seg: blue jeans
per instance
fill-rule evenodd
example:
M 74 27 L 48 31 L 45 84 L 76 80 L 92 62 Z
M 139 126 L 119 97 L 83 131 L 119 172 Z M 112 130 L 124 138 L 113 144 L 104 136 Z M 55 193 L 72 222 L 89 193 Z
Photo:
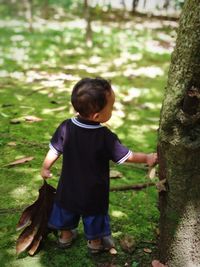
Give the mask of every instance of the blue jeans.
M 110 219 L 108 214 L 104 215 L 104 214 L 95 215 L 91 216 L 82 216 L 79 214 L 75 214 L 66 210 L 59 206 L 59 204 L 55 203 L 54 204 L 48 224 L 49 228 L 51 228 L 59 230 L 71 230 L 77 228 L 81 217 L 83 222 L 84 228 L 84 232 L 87 239 L 88 240 L 92 240 L 102 238 L 102 237 L 111 235 L 110 224 Z

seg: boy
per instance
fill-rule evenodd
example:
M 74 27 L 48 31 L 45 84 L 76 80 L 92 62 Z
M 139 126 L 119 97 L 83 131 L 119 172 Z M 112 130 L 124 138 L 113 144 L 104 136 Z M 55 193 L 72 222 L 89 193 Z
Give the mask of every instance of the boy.
M 50 143 L 50 149 L 44 161 L 41 172 L 41 176 L 46 179 L 51 177 L 50 169 L 62 153 L 63 159 L 61 176 L 58 184 L 54 206 L 49 221 L 49 227 L 62 231 L 58 241 L 60 247 L 68 247 L 76 237 L 76 230 L 81 216 L 82 217 L 85 235 L 88 241 L 87 243 L 88 247 L 92 253 L 96 253 L 114 248 L 114 244 L 111 238 L 111 232 L 108 212 L 109 200 L 109 159 L 119 164 L 124 162 L 145 163 L 150 166 L 155 165 L 157 158 L 157 154 L 133 153 L 127 148 L 121 144 L 117 136 L 106 127 L 100 124 L 108 121 L 112 115 L 112 111 L 115 100 L 115 95 L 109 82 L 101 78 L 84 78 L 75 85 L 72 92 L 71 101 L 74 108 L 78 114 L 78 117 L 66 120 L 60 124 L 53 136 Z

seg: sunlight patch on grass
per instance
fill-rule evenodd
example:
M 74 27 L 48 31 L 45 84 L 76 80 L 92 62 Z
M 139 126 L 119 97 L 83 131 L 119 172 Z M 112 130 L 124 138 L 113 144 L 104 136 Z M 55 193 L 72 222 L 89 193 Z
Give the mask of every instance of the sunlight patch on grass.
M 133 124 L 133 125 L 130 126 L 130 133 L 134 133 L 134 137 L 136 141 L 143 144 L 144 147 L 147 143 L 147 137 L 146 133 L 148 133 L 153 130 L 157 130 L 159 125 L 151 123 L 153 124 L 148 125 L 150 124 L 142 125 L 138 126 Z
M 147 42 L 146 40 L 145 46 L 145 50 L 151 53 L 160 54 L 160 55 L 165 54 L 171 54 L 173 50 L 173 45 L 172 47 L 169 43 L 168 47 L 164 48 L 158 41 L 154 40 L 148 40 Z
M 142 54 L 140 53 L 132 54 L 127 51 L 123 51 L 120 55 L 121 56 L 113 60 L 113 62 L 116 67 L 120 67 L 121 66 L 129 61 L 138 61 L 142 59 Z M 134 65 L 134 69 L 136 66 L 137 65 Z
M 160 68 L 155 66 L 150 66 L 146 67 L 141 67 L 137 69 L 133 69 L 132 67 L 128 67 L 124 72 L 123 70 L 123 75 L 127 77 L 132 76 L 145 76 L 150 78 L 154 78 L 158 76 L 162 76 L 164 75 L 164 71 Z
M 160 110 L 162 105 L 161 103 L 146 102 L 145 103 L 144 105 L 146 109 L 147 108 L 152 109 L 150 110 L 156 109 Z
M 42 263 L 40 255 L 37 255 L 33 257 L 27 256 L 25 258 L 21 259 L 17 259 L 15 265 L 14 263 L 13 267 L 37 267 L 35 266 L 40 267 L 44 267 L 44 264 Z
M 112 234 L 112 235 L 114 238 L 118 238 L 122 236 L 120 235 L 124 234 L 120 231 L 115 231 L 117 232 L 113 231 Z
M 86 24 L 84 19 L 81 19 L 77 18 L 73 20 L 67 21 L 49 20 L 47 21 L 41 18 L 37 18 L 37 21 L 34 21 L 33 24 L 33 28 L 38 31 L 43 32 L 47 30 L 62 31 L 66 29 L 85 29 L 85 24 Z
M 39 81 L 42 86 L 47 88 L 53 87 L 57 88 L 57 91 L 62 92 L 62 91 L 66 91 L 66 87 L 65 82 L 68 81 L 77 81 L 81 78 L 80 77 L 70 74 L 61 73 L 57 73 L 49 74 L 51 73 L 40 71 L 42 72 L 38 72 L 31 70 L 26 73 L 26 82 L 28 83 L 32 83 L 35 81 Z M 44 90 L 43 91 L 44 93 Z
M 6 27 L 14 29 L 15 32 L 18 32 L 18 27 L 25 27 L 25 26 L 29 24 L 27 23 L 26 23 L 23 21 L 16 19 L 3 19 L 5 20 L 0 20 L 0 28 L 4 28 Z
M 63 55 L 72 55 L 76 54 L 77 55 L 81 55 L 85 53 L 85 50 L 84 49 L 80 47 L 77 47 L 73 49 L 67 49 L 61 52 L 63 52 Z M 69 42 L 69 40 L 66 41 Z
M 112 216 L 117 218 L 128 217 L 124 212 L 118 210 L 115 210 L 111 211 L 111 214 Z
M 11 41 L 14 42 L 20 42 L 20 43 L 25 40 L 25 37 L 24 36 L 20 34 L 16 34 L 16 35 L 11 36 Z
M 17 63 L 21 63 L 29 60 L 29 55 L 28 57 L 29 50 L 26 46 L 26 48 L 22 47 L 21 48 L 17 47 L 11 47 L 8 52 L 4 54 L 4 56 L 5 58 L 13 60 L 17 62 Z
M 102 58 L 98 56 L 93 55 L 93 57 L 92 55 L 89 59 L 89 62 L 92 64 L 99 64 L 102 60 Z
M 123 101 L 126 102 L 132 101 L 135 98 L 137 98 L 143 95 L 148 94 L 150 90 L 147 88 L 138 88 L 132 87 L 128 90 L 127 95 L 123 96 Z
M 10 196 L 14 198 L 12 199 L 21 200 L 19 199 L 24 200 L 24 196 L 28 193 L 28 189 L 27 186 L 23 185 L 21 186 L 14 189 L 14 190 L 10 192 Z
M 117 111 L 115 115 L 115 111 L 113 111 L 113 113 L 112 117 L 109 121 L 108 123 L 105 124 L 110 128 L 115 129 L 116 129 L 123 125 L 124 121 L 125 120 L 117 116 Z

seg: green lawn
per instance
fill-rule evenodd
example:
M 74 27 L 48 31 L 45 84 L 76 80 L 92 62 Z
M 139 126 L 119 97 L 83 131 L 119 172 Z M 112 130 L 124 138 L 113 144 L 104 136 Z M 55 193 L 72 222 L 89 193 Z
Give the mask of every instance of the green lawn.
M 156 189 L 152 187 L 139 191 L 110 192 L 110 210 L 112 230 L 117 245 L 118 253 L 115 257 L 105 254 L 94 257 L 89 255 L 83 233 L 82 224 L 80 224 L 79 236 L 73 247 L 67 250 L 61 250 L 56 247 L 56 239 L 52 234 L 43 242 L 40 251 L 32 258 L 26 252 L 16 257 L 15 250 L 15 244 L 18 234 L 15 230 L 15 226 L 24 207 L 31 204 L 37 198 L 38 190 L 42 183 L 40 172 L 41 165 L 48 148 L 49 139 L 57 126 L 63 120 L 74 115 L 73 110 L 70 105 L 70 96 L 72 87 L 80 78 L 101 76 L 111 81 L 116 94 L 116 102 L 112 118 L 108 123 L 112 130 L 116 132 L 123 143 L 135 151 L 151 152 L 156 150 L 157 134 L 159 116 L 164 89 L 166 85 L 168 69 L 175 36 L 175 25 L 170 23 L 136 17 L 130 17 L 125 20 L 106 19 L 105 13 L 102 20 L 94 20 L 92 25 L 93 29 L 93 48 L 87 48 L 85 44 L 84 27 L 84 22 L 82 18 L 70 15 L 65 11 L 65 20 L 49 18 L 48 22 L 35 17 L 33 33 L 28 31 L 27 23 L 19 17 L 5 15 L 1 17 L 0 30 L 0 122 L 0 144 L 1 152 L 0 163 L 1 191 L 0 206 L 0 265 L 8 267 L 41 267 L 59 267 L 128 266 L 132 267 L 139 266 L 147 267 L 156 253 L 156 245 L 157 237 L 156 232 L 159 214 L 157 207 L 158 195 Z M 123 178 L 111 180 L 111 186 L 142 183 L 147 182 L 146 169 L 128 165 L 117 166 L 111 163 L 111 169 L 121 172 Z M 122 250 L 121 241 L 127 236 L 133 238 L 136 242 L 136 248 L 132 253 Z M 35 157 L 32 161 L 13 167 L 6 165 L 22 157 Z M 60 170 L 60 160 L 53 169 L 54 178 L 48 182 L 56 186 Z M 39 117 L 42 121 L 30 123 L 24 118 L 29 115 Z M 149 248 L 151 253 L 144 252 L 144 248 Z M 11 123 L 12 119 L 17 119 L 18 123 Z

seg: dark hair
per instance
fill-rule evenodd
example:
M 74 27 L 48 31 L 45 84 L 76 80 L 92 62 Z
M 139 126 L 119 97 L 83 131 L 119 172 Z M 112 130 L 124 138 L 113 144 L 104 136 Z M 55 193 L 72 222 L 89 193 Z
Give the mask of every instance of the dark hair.
M 71 101 L 74 108 L 79 114 L 87 118 L 88 116 L 92 114 L 100 111 L 104 108 L 107 103 L 107 94 L 111 92 L 111 87 L 110 83 L 106 80 L 101 78 L 83 78 L 74 86 L 71 97 Z

